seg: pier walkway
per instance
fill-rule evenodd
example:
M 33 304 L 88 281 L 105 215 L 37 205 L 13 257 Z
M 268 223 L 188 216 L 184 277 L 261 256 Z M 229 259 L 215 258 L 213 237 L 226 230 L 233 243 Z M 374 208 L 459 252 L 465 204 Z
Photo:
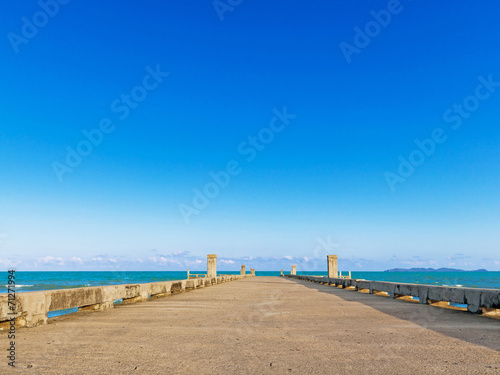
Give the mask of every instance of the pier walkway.
M 63 374 L 351 374 L 500 374 L 500 320 L 442 308 L 386 298 L 309 282 L 276 277 L 254 277 L 134 304 L 119 306 L 113 309 L 52 318 L 48 325 L 18 330 L 16 337 L 16 369 L 9 368 L 4 360 L 2 373 Z M 7 343 L 6 333 L 1 332 L 2 342 Z

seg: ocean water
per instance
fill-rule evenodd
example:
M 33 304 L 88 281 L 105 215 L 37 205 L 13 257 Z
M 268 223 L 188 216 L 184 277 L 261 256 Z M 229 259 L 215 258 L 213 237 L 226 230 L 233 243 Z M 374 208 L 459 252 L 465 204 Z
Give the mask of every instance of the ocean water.
M 16 292 L 22 292 L 44 290 L 73 288 L 117 284 L 141 283 L 185 279 L 187 273 L 182 271 L 107 272 L 24 272 L 20 271 L 15 273 L 16 279 Z M 352 278 L 371 280 L 426 284 L 431 285 L 500 289 L 500 271 L 496 272 L 352 272 Z M 7 293 L 8 272 L 4 272 L 4 282 L 1 281 L 2 273 L 0 273 L 0 293 Z M 280 276 L 280 271 L 257 271 L 256 276 Z M 327 272 L 298 272 L 298 274 L 324 276 Z M 239 271 L 219 271 L 220 274 L 239 274 Z M 206 273 L 206 271 L 191 271 L 191 273 Z

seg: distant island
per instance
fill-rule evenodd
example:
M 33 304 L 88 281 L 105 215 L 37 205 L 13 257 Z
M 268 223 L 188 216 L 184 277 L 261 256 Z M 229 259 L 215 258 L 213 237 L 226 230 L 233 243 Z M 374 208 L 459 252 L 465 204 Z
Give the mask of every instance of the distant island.
M 437 269 L 431 268 L 415 268 L 407 269 L 399 268 L 396 268 L 387 270 L 383 271 L 385 272 L 489 272 L 485 269 L 469 270 L 458 269 L 448 268 L 441 268 Z

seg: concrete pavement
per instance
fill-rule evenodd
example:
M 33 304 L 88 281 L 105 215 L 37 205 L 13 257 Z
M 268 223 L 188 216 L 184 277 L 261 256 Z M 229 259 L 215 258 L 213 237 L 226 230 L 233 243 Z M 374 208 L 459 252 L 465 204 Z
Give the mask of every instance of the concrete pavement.
M 193 373 L 234 374 L 500 374 L 500 320 L 377 296 L 322 285 L 276 277 L 255 277 L 135 304 L 119 306 L 111 310 L 80 313 L 51 319 L 47 326 L 18 330 L 16 339 L 17 365 L 15 371 L 8 367 L 6 357 L 0 365 L 6 373 L 59 374 L 185 374 Z M 3 331 L 0 335 L 6 349 L 8 341 Z

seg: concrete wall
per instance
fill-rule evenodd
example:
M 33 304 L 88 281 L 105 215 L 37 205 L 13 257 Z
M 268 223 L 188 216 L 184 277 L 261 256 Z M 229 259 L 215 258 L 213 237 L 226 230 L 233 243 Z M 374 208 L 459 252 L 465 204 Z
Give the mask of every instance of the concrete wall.
M 345 288 L 352 287 L 356 290 L 368 290 L 370 294 L 386 293 L 393 298 L 401 298 L 406 296 L 419 297 L 419 303 L 426 304 L 436 304 L 439 302 L 462 304 L 467 304 L 467 311 L 475 313 L 486 313 L 490 310 L 500 309 L 500 290 L 493 289 L 465 288 L 432 286 L 426 285 L 376 281 L 332 278 L 323 277 L 284 275 L 288 277 Z
M 71 308 L 79 308 L 79 310 L 102 310 L 114 307 L 114 301 L 122 299 L 125 304 L 143 301 L 153 297 L 159 297 L 194 289 L 249 277 L 253 275 L 227 275 L 216 277 L 210 277 L 184 280 L 160 282 L 137 284 L 127 284 L 80 288 L 31 292 L 16 292 L 16 301 L 15 312 L 17 327 L 32 327 L 47 323 L 47 312 Z M 0 322 L 7 322 L 12 316 L 8 306 L 8 294 L 0 294 Z

